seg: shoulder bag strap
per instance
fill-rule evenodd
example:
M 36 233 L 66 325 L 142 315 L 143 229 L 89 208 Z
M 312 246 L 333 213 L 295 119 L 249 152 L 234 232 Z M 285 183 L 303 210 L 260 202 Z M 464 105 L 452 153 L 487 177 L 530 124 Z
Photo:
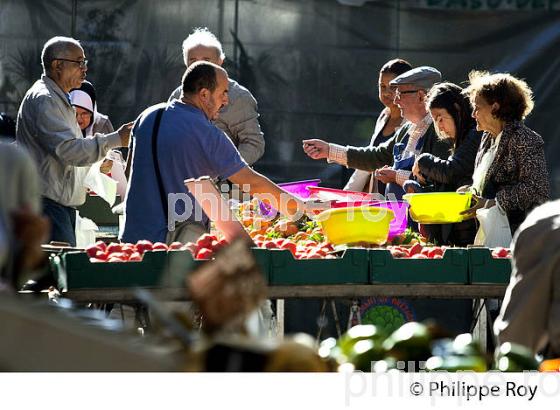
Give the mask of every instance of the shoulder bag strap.
M 157 147 L 157 136 L 158 138 L 160 124 L 164 108 L 160 108 L 157 112 L 154 124 L 152 136 L 152 155 L 155 173 L 158 185 L 160 199 L 163 210 L 165 216 L 166 224 L 168 219 L 168 215 L 167 198 L 165 192 L 162 178 L 159 166 Z

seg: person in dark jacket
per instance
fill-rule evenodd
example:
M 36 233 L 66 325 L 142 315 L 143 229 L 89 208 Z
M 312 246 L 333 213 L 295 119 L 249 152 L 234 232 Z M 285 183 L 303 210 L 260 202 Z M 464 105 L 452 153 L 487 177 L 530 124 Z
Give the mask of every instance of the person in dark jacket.
M 394 89 L 389 83 L 398 76 L 413 68 L 407 61 L 400 59 L 393 59 L 384 64 L 379 73 L 378 89 L 379 93 L 378 97 L 384 108 L 377 119 L 371 140 L 369 146 L 377 146 L 389 140 L 405 122 L 401 111 L 394 101 Z M 355 170 L 344 188 L 345 190 L 371 192 L 385 194 L 385 185 L 377 180 L 372 172 L 360 170 Z
M 306 154 L 313 159 L 326 159 L 330 162 L 335 162 L 348 167 L 369 171 L 376 170 L 375 176 L 382 182 L 387 184 L 385 194 L 389 200 L 400 200 L 404 191 L 401 185 L 413 175 L 411 171 L 416 155 L 427 152 L 441 157 L 449 155 L 450 146 L 449 142 L 438 138 L 425 104 L 427 92 L 433 85 L 441 80 L 441 73 L 433 67 L 421 66 L 403 73 L 389 83 L 395 87 L 395 101 L 407 122 L 386 142 L 377 146 L 363 147 L 346 147 L 316 139 L 303 140 L 303 148 Z
M 512 235 L 532 209 L 548 200 L 550 195 L 549 178 L 544 151 L 544 142 L 541 136 L 526 126 L 523 121 L 534 107 L 531 90 L 526 82 L 506 73 L 489 74 L 488 72 L 473 71 L 469 75 L 470 84 L 466 91 L 469 95 L 477 125 L 477 130 L 484 132 L 476 160 L 471 190 L 475 193 L 476 204 L 463 214 L 468 218 L 475 218 L 478 209 L 496 206 L 507 215 Z
M 471 184 L 475 160 L 481 138 L 481 132 L 475 130 L 475 122 L 471 115 L 471 110 L 468 97 L 463 94 L 463 89 L 455 84 L 447 82 L 435 85 L 428 94 L 426 105 L 432 117 L 438 137 L 452 142 L 452 156 L 441 158 L 429 153 L 424 153 L 418 156 L 413 167 L 413 171 L 416 181 L 408 181 L 404 185 L 406 192 L 440 191 L 456 191 L 461 186 Z M 465 246 L 473 243 L 476 232 L 476 226 L 473 219 L 459 223 L 443 225 L 432 225 L 427 229 L 432 239 L 441 244 L 450 244 L 460 246 Z

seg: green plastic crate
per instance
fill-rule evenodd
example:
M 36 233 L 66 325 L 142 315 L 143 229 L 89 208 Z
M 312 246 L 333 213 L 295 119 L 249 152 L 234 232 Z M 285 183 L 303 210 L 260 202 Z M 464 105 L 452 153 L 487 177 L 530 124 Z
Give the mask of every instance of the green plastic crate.
M 189 273 L 197 269 L 201 265 L 207 261 L 203 260 L 198 260 L 194 259 L 190 251 L 186 250 L 172 250 L 167 253 L 168 257 L 168 272 L 166 285 L 173 287 L 182 287 L 186 285 L 186 279 Z
M 471 248 L 468 250 L 469 254 L 470 283 L 475 284 L 483 284 L 487 283 L 496 284 L 505 284 L 509 283 L 512 267 L 510 258 L 492 258 L 491 249 L 487 248 Z
M 188 273 L 208 261 L 204 260 L 194 260 L 190 251 L 178 251 L 169 251 L 169 274 L 171 282 L 178 286 L 179 281 L 184 281 L 184 274 Z M 264 278 L 267 283 L 269 278 L 270 260 L 270 253 L 268 249 L 252 248 L 252 252 Z
M 69 252 L 52 257 L 52 261 L 59 288 L 68 290 L 81 289 L 110 288 L 151 287 L 158 287 L 164 282 L 167 264 L 167 252 L 145 252 L 142 262 L 136 262 L 90 263 L 88 255 L 84 252 Z
M 393 258 L 389 250 L 383 249 L 370 249 L 369 254 L 371 281 L 372 284 L 385 283 L 454 283 L 467 284 L 469 280 L 468 261 L 468 256 L 467 249 L 463 248 L 448 248 L 445 251 L 442 259 L 427 259 Z
M 367 284 L 369 276 L 368 261 L 368 253 L 366 249 L 356 249 L 350 248 L 345 251 L 341 258 L 333 259 L 295 259 L 289 250 L 270 250 L 271 259 L 270 282 L 271 285 L 314 285 L 337 284 Z

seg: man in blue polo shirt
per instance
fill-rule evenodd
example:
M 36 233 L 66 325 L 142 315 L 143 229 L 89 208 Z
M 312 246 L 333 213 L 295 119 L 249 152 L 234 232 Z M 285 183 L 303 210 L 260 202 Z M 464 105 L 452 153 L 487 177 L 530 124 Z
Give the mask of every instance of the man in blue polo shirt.
M 171 241 L 166 220 L 167 199 L 169 194 L 188 194 L 191 201 L 186 210 L 194 209 L 195 201 L 184 186 L 184 179 L 208 176 L 213 178 L 228 179 L 235 184 L 250 186 L 250 194 L 268 193 L 280 204 L 278 209 L 286 215 L 304 211 L 305 204 L 282 190 L 265 177 L 252 170 L 242 158 L 232 142 L 220 129 L 213 125 L 211 121 L 217 118 L 219 110 L 228 103 L 228 77 L 226 71 L 213 63 L 202 61 L 190 66 L 183 77 L 181 99 L 147 108 L 137 119 L 132 132 L 132 163 L 130 179 L 125 201 L 125 221 L 121 239 L 127 242 L 135 242 L 141 239 L 164 242 Z M 194 212 L 188 219 L 190 235 L 180 237 L 181 241 L 194 240 L 208 228 L 208 219 L 196 220 Z M 182 215 L 185 210 L 185 203 L 178 200 L 175 204 L 176 215 Z M 159 110 L 161 113 L 159 126 L 155 126 Z M 158 144 L 151 144 L 154 134 Z M 284 201 L 280 203 L 280 195 L 284 195 Z

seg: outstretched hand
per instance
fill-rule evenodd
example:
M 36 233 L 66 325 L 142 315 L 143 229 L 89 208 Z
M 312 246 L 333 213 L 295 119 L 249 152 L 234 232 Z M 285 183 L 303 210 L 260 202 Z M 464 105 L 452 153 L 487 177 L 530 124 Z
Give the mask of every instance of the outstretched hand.
M 329 150 L 329 144 L 323 140 L 317 139 L 311 139 L 309 140 L 303 140 L 303 149 L 306 154 L 311 158 L 316 160 L 320 159 L 324 159 L 328 158 Z

